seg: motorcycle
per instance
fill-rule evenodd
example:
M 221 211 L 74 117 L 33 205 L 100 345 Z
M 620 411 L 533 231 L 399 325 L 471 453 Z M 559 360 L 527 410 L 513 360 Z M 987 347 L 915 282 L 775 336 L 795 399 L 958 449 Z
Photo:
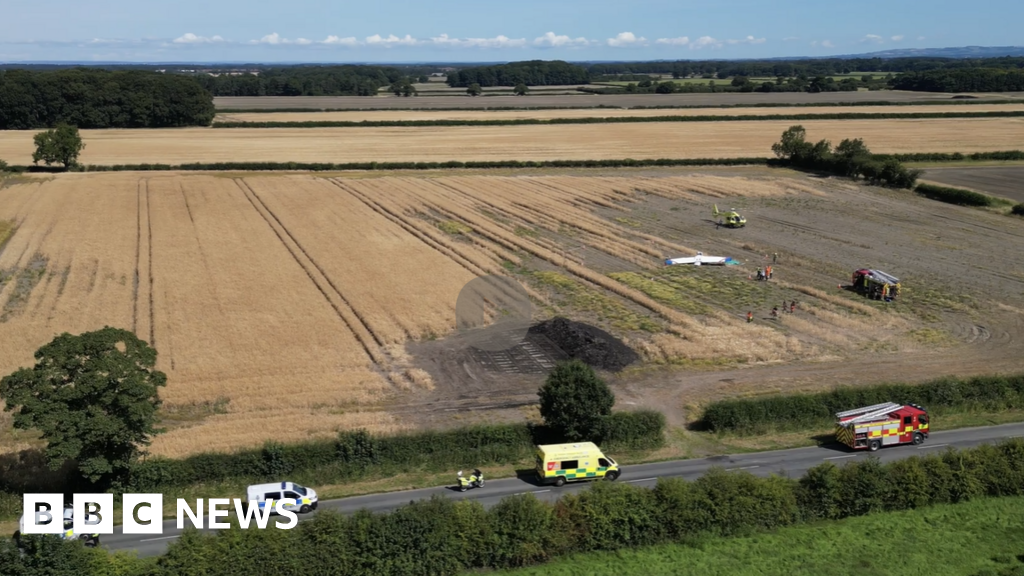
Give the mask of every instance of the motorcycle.
M 460 470 L 457 475 L 459 484 L 459 491 L 464 492 L 471 488 L 481 488 L 484 486 L 485 482 L 483 473 L 479 469 L 475 469 L 468 479 L 463 475 L 463 471 Z

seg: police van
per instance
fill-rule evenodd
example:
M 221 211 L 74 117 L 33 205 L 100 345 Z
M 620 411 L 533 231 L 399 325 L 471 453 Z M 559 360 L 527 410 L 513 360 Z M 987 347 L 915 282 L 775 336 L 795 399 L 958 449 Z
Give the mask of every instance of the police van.
M 568 482 L 605 478 L 609 480 L 616 480 L 622 471 L 615 460 L 603 454 L 596 444 L 589 442 L 570 444 L 542 445 L 537 446 L 536 460 L 538 479 L 541 484 L 553 484 L 559 487 Z
M 85 547 L 96 547 L 99 543 L 99 534 L 75 534 L 73 530 L 73 509 L 69 507 L 63 509 L 63 532 L 57 536 L 65 540 L 82 540 Z M 19 518 L 19 529 L 15 532 L 14 537 L 15 541 L 20 541 L 21 534 L 24 534 L 25 524 L 25 518 L 24 515 Z
M 256 502 L 259 508 L 263 509 L 269 501 L 276 502 L 286 498 L 295 499 L 296 505 L 284 505 L 283 509 L 304 514 L 316 509 L 318 505 L 317 494 L 312 488 L 308 488 L 292 482 L 281 482 L 247 486 L 247 502 Z

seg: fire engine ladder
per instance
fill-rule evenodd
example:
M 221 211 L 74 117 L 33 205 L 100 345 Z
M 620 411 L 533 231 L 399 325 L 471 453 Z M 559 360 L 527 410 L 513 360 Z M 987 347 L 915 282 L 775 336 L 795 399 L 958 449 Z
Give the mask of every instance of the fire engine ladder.
M 836 417 L 842 421 L 844 418 L 855 417 L 844 423 L 855 423 L 872 420 L 889 413 L 902 408 L 901 404 L 890 402 L 836 413 Z

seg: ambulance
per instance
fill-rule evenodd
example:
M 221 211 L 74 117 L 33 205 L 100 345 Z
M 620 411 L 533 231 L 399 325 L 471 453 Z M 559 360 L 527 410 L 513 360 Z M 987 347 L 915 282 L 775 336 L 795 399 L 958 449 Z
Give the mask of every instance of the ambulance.
M 615 460 L 603 454 L 595 444 L 590 442 L 568 444 L 538 445 L 536 459 L 538 479 L 541 484 L 552 484 L 559 487 L 568 482 L 605 478 L 609 480 L 616 480 L 622 471 Z

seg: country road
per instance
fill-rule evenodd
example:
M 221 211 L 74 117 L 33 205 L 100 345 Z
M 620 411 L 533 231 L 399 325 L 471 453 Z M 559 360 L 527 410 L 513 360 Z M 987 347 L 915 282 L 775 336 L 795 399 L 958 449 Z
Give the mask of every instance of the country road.
M 869 458 L 868 451 L 850 451 L 841 446 L 825 446 L 711 457 L 703 459 L 669 461 L 625 467 L 618 481 L 649 487 L 654 486 L 658 478 L 677 477 L 695 479 L 716 465 L 731 470 L 745 470 L 757 475 L 784 474 L 795 479 L 812 467 L 827 461 L 838 464 Z M 448 486 L 369 495 L 320 502 L 319 509 L 349 513 L 364 509 L 376 512 L 389 511 L 413 501 L 439 494 L 455 499 L 473 499 L 489 507 L 509 495 L 531 492 L 541 499 L 552 501 L 564 493 L 586 489 L 586 484 L 569 484 L 561 488 L 534 485 L 531 479 L 510 478 L 489 481 L 484 488 L 461 493 Z M 874 454 L 883 462 L 941 451 L 947 447 L 965 448 L 1008 438 L 1024 437 L 1024 423 L 965 429 L 933 433 L 922 446 L 903 445 L 885 448 Z M 142 557 L 162 554 L 170 543 L 180 536 L 175 519 L 165 521 L 163 535 L 123 535 L 120 526 L 115 527 L 115 534 L 101 537 L 102 546 L 111 550 L 135 550 Z

